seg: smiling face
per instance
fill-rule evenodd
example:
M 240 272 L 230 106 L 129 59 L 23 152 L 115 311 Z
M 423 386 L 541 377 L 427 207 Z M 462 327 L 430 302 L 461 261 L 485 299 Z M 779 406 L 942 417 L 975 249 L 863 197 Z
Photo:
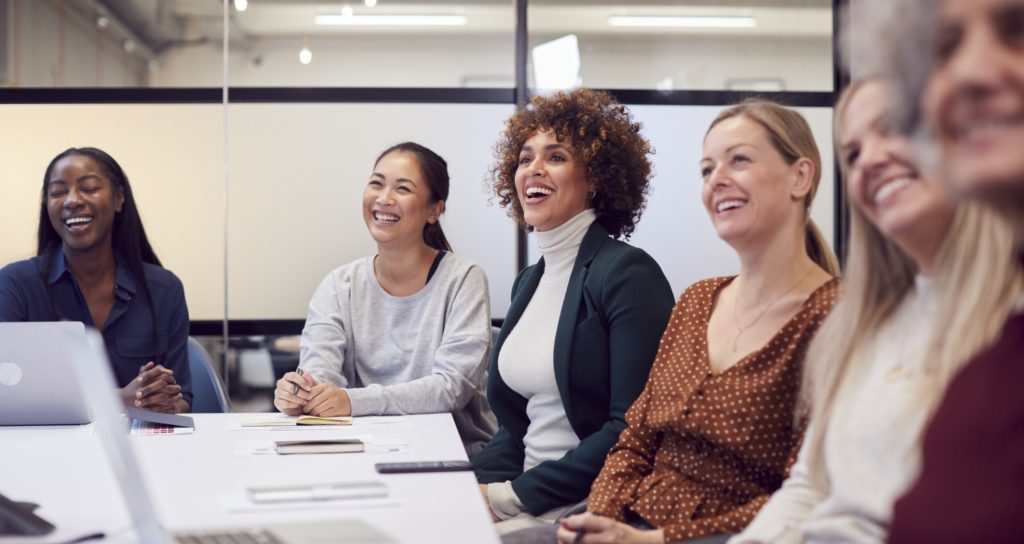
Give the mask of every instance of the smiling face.
M 802 201 L 810 189 L 810 183 L 807 179 L 813 167 L 807 159 L 801 159 L 790 165 L 774 147 L 767 131 L 761 124 L 741 115 L 722 120 L 710 130 L 705 139 L 700 167 L 703 180 L 702 200 L 719 237 L 735 248 L 773 236 L 787 224 L 802 225 Z
M 109 248 L 112 242 L 111 233 L 115 215 L 121 212 L 124 202 L 124 196 L 116 190 L 112 182 L 96 161 L 87 156 L 73 154 L 58 160 L 49 173 L 46 192 L 47 213 L 52 226 L 61 238 L 66 252 L 77 253 L 89 252 L 104 247 Z
M 431 202 L 431 189 L 423 178 L 416 156 L 410 152 L 396 151 L 386 155 L 379 160 L 364 190 L 363 201 L 364 220 L 372 237 L 380 245 L 397 243 L 402 245 L 417 242 L 423 243 L 423 231 L 426 224 L 436 222 L 443 209 L 443 202 Z
M 850 98 L 840 121 L 839 146 L 840 159 L 846 168 L 848 192 L 852 204 L 885 236 L 891 239 L 911 254 L 918 253 L 913 246 L 937 247 L 946 231 L 938 225 L 949 224 L 954 214 L 953 203 L 938 184 L 921 175 L 911 140 L 891 129 L 885 105 L 894 103 L 892 89 L 882 82 L 875 80 L 863 84 Z
M 546 231 L 559 226 L 586 209 L 589 204 L 588 193 L 593 190 L 592 184 L 587 181 L 584 166 L 577 158 L 568 138 L 559 143 L 553 131 L 542 130 L 533 134 L 524 144 L 520 152 L 519 165 L 515 174 L 515 187 L 523 212 L 524 221 L 538 231 Z
M 1001 206 L 1011 203 L 1019 215 L 1024 204 L 1024 60 L 1024 0 L 947 0 L 943 6 L 934 44 L 935 65 L 926 88 L 924 103 L 925 116 L 934 130 L 943 150 L 945 164 L 955 188 L 968 196 L 979 197 Z

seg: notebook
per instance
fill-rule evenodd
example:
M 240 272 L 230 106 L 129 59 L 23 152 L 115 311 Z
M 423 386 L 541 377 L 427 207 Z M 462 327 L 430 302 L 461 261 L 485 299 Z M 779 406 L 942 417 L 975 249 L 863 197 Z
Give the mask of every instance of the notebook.
M 281 455 L 292 454 L 307 454 L 340 453 L 361 452 L 365 451 L 365 446 L 363 440 L 352 438 L 349 439 L 315 440 L 301 441 L 279 441 L 275 442 L 276 448 L 276 452 Z
M 270 542 L 284 544 L 312 544 L 328 542 L 343 544 L 394 544 L 394 540 L 373 526 L 361 520 L 348 518 L 338 518 L 330 521 L 276 524 L 241 529 L 235 528 L 171 534 L 161 527 L 145 486 L 145 481 L 121 424 L 121 406 L 115 393 L 114 378 L 108 362 L 102 338 L 97 332 L 89 330 L 84 336 L 67 335 L 77 377 L 93 411 L 97 433 L 129 510 L 137 541 L 147 543 L 181 543 L 196 544 L 232 542 Z

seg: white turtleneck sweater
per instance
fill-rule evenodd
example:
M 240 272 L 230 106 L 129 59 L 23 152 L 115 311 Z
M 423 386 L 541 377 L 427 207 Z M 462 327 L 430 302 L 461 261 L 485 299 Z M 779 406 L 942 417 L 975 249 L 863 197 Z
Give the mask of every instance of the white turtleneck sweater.
M 932 404 L 944 391 L 928 384 L 926 354 L 928 342 L 935 328 L 936 296 L 932 280 L 918 275 L 914 288 L 904 299 L 888 321 L 877 332 L 873 341 L 862 348 L 854 362 L 855 371 L 846 377 L 829 420 L 823 451 L 828 487 L 821 490 L 810 478 L 806 462 L 808 441 L 804 446 L 789 477 L 743 532 L 730 540 L 730 544 L 815 542 L 872 543 L 886 541 L 894 501 L 916 480 L 920 466 L 920 438 L 929 413 L 921 407 Z
M 544 271 L 536 289 L 520 319 L 507 337 L 498 356 L 498 369 L 503 380 L 512 390 L 528 399 L 526 410 L 530 423 L 524 438 L 525 451 L 524 472 L 546 461 L 559 459 L 579 444 L 579 438 L 570 426 L 555 380 L 553 357 L 556 331 L 571 273 L 583 238 L 597 216 L 592 209 L 587 209 L 561 225 L 550 230 L 536 233 L 539 248 L 544 260 Z M 492 508 L 502 520 L 526 510 L 515 494 L 509 481 L 488 485 L 488 494 Z

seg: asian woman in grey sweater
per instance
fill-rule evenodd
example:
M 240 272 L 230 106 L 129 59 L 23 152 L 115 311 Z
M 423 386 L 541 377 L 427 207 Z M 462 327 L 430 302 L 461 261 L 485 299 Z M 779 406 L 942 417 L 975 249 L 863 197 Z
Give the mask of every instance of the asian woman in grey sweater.
M 495 427 L 482 392 L 484 371 L 490 349 L 490 315 L 487 279 L 482 269 L 468 259 L 453 254 L 438 222 L 450 189 L 446 162 L 432 150 L 408 141 L 389 148 L 378 157 L 363 194 L 362 211 L 369 233 L 377 243 L 378 254 L 357 259 L 330 272 L 313 295 L 301 339 L 299 372 L 290 372 L 277 382 L 274 406 L 288 415 L 349 416 L 451 412 L 468 453 L 476 452 L 492 435 Z

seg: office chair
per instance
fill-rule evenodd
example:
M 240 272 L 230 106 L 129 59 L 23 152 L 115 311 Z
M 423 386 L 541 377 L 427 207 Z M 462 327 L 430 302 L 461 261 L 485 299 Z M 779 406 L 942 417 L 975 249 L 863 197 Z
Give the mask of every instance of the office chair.
M 188 359 L 192 382 L 193 399 L 191 408 L 193 413 L 225 413 L 230 412 L 230 404 L 221 381 L 213 368 L 211 359 L 204 348 L 194 339 L 190 337 L 188 341 Z

